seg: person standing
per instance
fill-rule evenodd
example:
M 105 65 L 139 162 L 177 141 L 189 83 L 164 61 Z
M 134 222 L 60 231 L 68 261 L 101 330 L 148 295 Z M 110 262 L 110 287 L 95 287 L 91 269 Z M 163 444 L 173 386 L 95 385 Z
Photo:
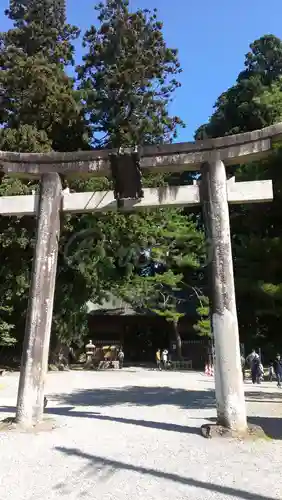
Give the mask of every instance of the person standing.
M 247 365 L 250 367 L 251 371 L 251 376 L 252 382 L 254 385 L 257 381 L 258 371 L 259 360 L 259 356 L 256 352 L 254 348 L 251 353 L 247 356 L 246 361 Z
M 251 353 L 248 355 L 246 359 L 246 363 L 248 364 L 251 369 L 252 365 L 252 364 L 254 360 L 259 359 L 259 356 L 256 352 L 254 348 Z
M 280 354 L 277 354 L 276 358 L 273 364 L 273 366 L 277 381 L 277 385 L 280 389 L 281 388 L 282 372 L 282 364 Z
M 161 367 L 161 352 L 159 348 L 156 352 L 155 359 L 156 357 L 156 361 L 157 369 L 159 370 L 163 369 Z
M 251 362 L 251 373 L 252 383 L 254 384 L 259 382 L 259 370 L 260 362 L 259 357 L 254 356 Z
M 246 361 L 243 355 L 241 355 L 241 366 L 243 378 L 243 380 L 244 382 L 246 377 L 245 374 L 245 369 Z
M 122 349 L 122 347 L 119 351 L 118 356 L 119 365 L 119 369 L 122 369 L 123 368 L 124 358 L 124 353 Z
M 273 362 L 270 362 L 269 367 L 269 381 L 272 382 L 274 377 L 274 371 Z
M 164 369 L 167 369 L 168 357 L 168 352 L 165 348 L 165 350 L 163 350 L 162 355 L 162 361 Z

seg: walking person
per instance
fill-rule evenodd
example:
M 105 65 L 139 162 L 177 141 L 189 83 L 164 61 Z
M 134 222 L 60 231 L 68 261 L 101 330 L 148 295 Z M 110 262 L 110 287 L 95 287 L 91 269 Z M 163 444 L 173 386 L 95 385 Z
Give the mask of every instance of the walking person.
M 123 348 L 121 348 L 118 353 L 119 369 L 122 369 L 123 368 L 124 358 L 124 353 L 122 349 Z
M 277 385 L 280 389 L 281 388 L 282 372 L 282 363 L 281 359 L 280 354 L 277 354 L 276 358 L 273 364 L 273 366 L 277 381 Z
M 160 370 L 162 369 L 161 364 L 161 352 L 159 348 L 156 352 L 155 358 L 156 360 L 157 369 Z

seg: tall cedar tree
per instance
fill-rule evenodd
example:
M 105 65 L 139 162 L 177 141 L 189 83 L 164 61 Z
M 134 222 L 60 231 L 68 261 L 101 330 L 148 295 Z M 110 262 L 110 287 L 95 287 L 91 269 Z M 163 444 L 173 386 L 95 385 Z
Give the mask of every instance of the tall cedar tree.
M 129 87 L 122 73 L 127 60 L 121 58 L 119 46 L 106 61 L 102 50 L 100 66 L 97 57 L 93 72 L 89 66 L 83 74 L 97 73 L 96 66 L 103 68 L 104 84 L 99 87 L 101 95 L 95 102 L 95 108 L 89 106 L 93 97 L 93 88 L 88 77 L 86 86 L 85 76 L 80 82 L 81 88 L 77 93 L 73 89 L 73 82 L 65 75 L 64 66 L 73 60 L 72 40 L 77 36 L 77 29 L 66 25 L 62 11 L 59 16 L 55 12 L 56 4 L 45 1 L 36 3 L 31 0 L 20 6 L 18 1 L 7 13 L 15 22 L 15 28 L 2 36 L 3 76 L 5 95 L 3 113 L 2 149 L 11 149 L 24 151 L 69 150 L 87 147 L 84 136 L 87 131 L 83 114 L 79 106 L 81 91 L 86 102 L 95 144 L 112 145 L 123 145 L 147 142 L 152 143 L 171 139 L 176 133 L 177 123 L 182 123 L 179 119 L 170 117 L 167 110 L 172 93 L 178 85 L 173 76 L 180 71 L 176 53 L 166 48 L 155 16 L 143 11 L 133 14 L 128 14 L 126 2 L 120 2 L 118 11 L 128 15 L 128 20 L 137 20 L 144 31 L 148 30 L 149 50 L 154 37 L 160 41 L 156 45 L 160 62 L 159 70 L 139 69 Z M 74 337 L 70 333 L 74 325 L 70 325 L 71 311 L 75 311 L 76 330 L 81 332 L 81 317 L 79 307 L 84 300 L 96 298 L 115 284 L 122 283 L 129 277 L 128 268 L 124 274 L 116 263 L 117 252 L 122 245 L 129 253 L 133 243 L 141 245 L 144 235 L 155 233 L 154 226 L 159 221 L 157 213 L 150 213 L 126 217 L 121 214 L 114 215 L 73 217 L 68 220 L 62 239 L 64 255 L 59 257 L 59 275 L 56 293 L 54 325 L 61 339 L 68 343 Z M 7 309 L 8 304 L 20 311 L 16 298 L 26 306 L 28 282 L 28 269 L 32 256 L 33 220 L 8 220 L 2 232 L 1 253 L 7 264 L 5 287 L 9 297 L 3 295 L 3 304 L 10 319 L 3 327 L 7 330 L 15 317 L 22 316 Z M 111 110 L 113 100 L 108 104 L 101 91 L 107 88 L 106 76 L 113 70 L 112 59 L 123 64 L 117 75 L 120 79 L 115 82 L 116 89 L 122 90 L 121 94 L 116 95 L 124 122 L 127 118 L 127 105 L 123 99 L 124 95 L 138 104 L 138 112 L 133 121 L 127 120 L 128 128 L 120 127 L 120 114 L 114 115 L 99 128 L 93 120 L 94 112 L 98 117 L 105 116 L 105 109 Z M 5 179 L 1 187 L 1 194 L 27 193 L 33 186 Z M 107 180 L 98 181 L 92 179 L 86 183 L 79 180 L 73 183 L 75 189 L 82 190 L 110 186 Z M 107 132 L 108 140 L 96 141 L 96 130 Z M 168 209 L 160 214 L 167 225 L 172 215 Z M 107 13 L 110 7 L 115 15 L 114 2 L 109 2 L 105 8 L 100 6 L 101 12 Z M 187 225 L 188 233 L 191 222 L 179 213 L 179 221 Z M 31 27 L 34 34 L 31 46 L 27 45 Z M 9 266 L 12 256 L 20 269 Z M 130 50 L 128 50 L 130 68 L 133 64 Z M 17 321 L 17 330 L 22 331 L 22 325 Z M 143 61 L 148 65 L 152 55 Z M 144 115 L 146 119 L 146 129 L 144 129 Z M 12 270 L 15 278 L 11 282 Z M 22 66 L 24 71 L 17 73 Z M 116 49 L 114 43 L 110 49 Z M 146 20 L 148 27 L 143 25 Z
M 282 44 L 281 40 L 273 35 L 266 35 L 255 41 L 250 45 L 250 50 L 245 56 L 245 69 L 239 73 L 236 84 L 220 95 L 214 106 L 214 111 L 208 123 L 200 127 L 195 134 L 196 139 L 200 139 L 206 137 L 215 137 L 258 129 L 269 125 L 271 122 L 267 107 L 261 106 L 257 98 L 261 96 L 282 74 Z
M 66 24 L 64 0 L 34 0 L 18 1 L 14 0 L 5 13 L 14 24 L 14 28 L 0 35 L 0 77 L 1 99 L 0 119 L 2 128 L 0 137 L 1 149 L 20 151 L 35 152 L 50 150 L 76 150 L 83 147 L 84 141 L 85 127 L 80 100 L 80 94 L 74 91 L 73 82 L 65 73 L 65 66 L 74 62 L 73 58 L 74 48 L 71 42 L 79 36 L 78 29 Z
M 274 349 L 281 349 L 280 328 L 282 309 L 282 268 L 281 263 L 282 241 L 281 235 L 282 221 L 281 213 L 282 202 L 281 145 L 278 144 L 276 150 L 268 160 L 235 168 L 236 180 L 272 179 L 274 187 L 274 199 L 272 203 L 237 207 L 231 209 L 231 226 L 233 234 L 233 248 L 238 312 L 241 337 L 246 343 L 247 347 L 262 346 L 266 356 L 275 354 Z M 202 126 L 196 133 L 197 138 L 218 136 L 258 129 L 282 120 L 282 41 L 273 35 L 266 35 L 250 44 L 250 50 L 245 57 L 245 68 L 238 76 L 236 84 L 221 95 L 216 102 L 214 112 L 208 124 Z
M 67 24 L 65 18 L 65 6 L 63 0 L 11 0 L 10 7 L 5 13 L 13 23 L 13 28 L 6 32 L 0 34 L 0 84 L 1 92 L 0 123 L 0 149 L 27 152 L 39 152 L 53 150 L 71 150 L 83 147 L 87 138 L 87 133 L 78 92 L 73 90 L 73 81 L 65 74 L 64 66 L 73 62 L 73 50 L 72 41 L 76 39 L 79 33 L 78 29 Z M 35 223 L 33 219 L 24 217 L 20 219 L 10 218 L 0 218 L 0 229 L 1 282 L 0 287 L 0 343 L 7 344 L 12 343 L 15 338 L 22 339 L 29 284 L 29 274 L 33 251 Z M 33 189 L 37 189 L 37 183 L 4 177 L 0 187 L 0 195 L 27 194 Z M 68 295 L 64 292 L 59 300 L 59 314 L 60 318 Z M 74 281 L 73 276 L 68 276 L 70 298 L 72 296 L 70 283 Z
M 167 47 L 162 32 L 162 24 L 157 17 L 157 10 L 138 9 L 135 13 L 129 10 L 129 2 L 125 0 L 109 0 L 95 7 L 98 13 L 99 27 L 93 26 L 84 35 L 84 45 L 87 51 L 82 64 L 77 69 L 80 88 L 83 92 L 90 123 L 92 127 L 94 145 L 100 147 L 116 147 L 169 142 L 177 136 L 177 128 L 184 125 L 179 117 L 170 116 L 169 107 L 175 91 L 180 85 L 177 78 L 181 71 L 176 50 Z M 175 246 L 175 253 L 178 257 L 178 265 L 172 266 L 167 257 L 166 268 L 170 269 L 161 276 L 156 276 L 149 281 L 134 275 L 135 267 L 127 275 L 128 279 L 120 283 L 118 278 L 115 282 L 116 295 L 121 294 L 135 306 L 153 310 L 174 325 L 174 334 L 176 335 L 179 355 L 181 350 L 181 340 L 177 329 L 178 321 L 184 314 L 179 312 L 179 301 L 176 295 L 185 285 L 180 277 L 186 268 L 194 269 L 196 265 L 195 261 L 189 253 L 197 247 L 201 253 L 202 235 L 197 230 L 193 221 L 178 211 L 164 210 L 159 214 L 153 212 L 136 216 L 140 221 L 140 228 L 150 221 L 155 236 L 158 232 L 159 246 L 161 241 L 167 240 L 165 235 L 171 227 L 185 229 L 188 244 Z M 118 223 L 126 229 L 126 234 L 132 234 L 130 225 L 134 221 L 120 214 Z M 164 178 L 146 179 L 149 183 L 164 182 Z M 162 303 L 161 298 L 164 289 L 168 300 Z M 124 253 L 131 253 L 130 244 Z M 145 232 L 149 232 L 149 225 Z
M 86 107 L 93 130 L 94 144 L 100 147 L 115 147 L 167 142 L 176 137 L 178 124 L 184 126 L 179 117 L 169 115 L 169 106 L 174 92 L 180 85 L 176 77 L 181 71 L 176 49 L 167 48 L 162 31 L 162 24 L 157 18 L 157 10 L 151 12 L 147 9 L 130 12 L 128 0 L 108 0 L 104 3 L 99 3 L 95 9 L 98 13 L 99 27 L 92 26 L 84 35 L 84 45 L 87 51 L 83 59 L 83 64 L 77 68 L 80 86 L 85 92 Z

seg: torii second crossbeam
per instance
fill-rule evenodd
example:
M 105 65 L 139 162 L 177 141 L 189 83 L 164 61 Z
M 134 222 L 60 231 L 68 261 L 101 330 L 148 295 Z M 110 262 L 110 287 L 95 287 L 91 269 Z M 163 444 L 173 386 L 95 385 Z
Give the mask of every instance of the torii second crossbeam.
M 199 184 L 183 186 L 174 186 L 144 189 L 144 197 L 140 200 L 135 200 L 129 199 L 124 201 L 123 211 L 141 210 L 150 208 L 194 206 L 201 204 Z M 114 197 L 113 191 L 105 191 L 74 193 L 67 193 L 63 191 L 62 196 L 61 208 L 62 212 L 77 213 L 111 211 L 117 209 L 117 203 Z M 273 194 L 272 181 L 268 180 L 242 182 L 236 183 L 234 178 L 230 178 L 227 183 L 227 197 L 230 204 L 270 202 L 273 198 Z M 23 195 L 17 196 L 0 197 L 0 215 L 12 216 L 35 215 L 37 214 L 39 203 L 39 195 Z

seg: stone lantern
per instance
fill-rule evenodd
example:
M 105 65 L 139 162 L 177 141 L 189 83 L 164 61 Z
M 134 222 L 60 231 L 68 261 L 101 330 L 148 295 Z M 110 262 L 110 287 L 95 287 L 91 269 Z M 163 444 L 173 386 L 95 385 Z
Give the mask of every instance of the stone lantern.
M 92 343 L 92 340 L 90 340 L 88 344 L 84 347 L 86 347 L 86 365 L 91 364 L 93 360 L 95 350 L 96 346 Z

